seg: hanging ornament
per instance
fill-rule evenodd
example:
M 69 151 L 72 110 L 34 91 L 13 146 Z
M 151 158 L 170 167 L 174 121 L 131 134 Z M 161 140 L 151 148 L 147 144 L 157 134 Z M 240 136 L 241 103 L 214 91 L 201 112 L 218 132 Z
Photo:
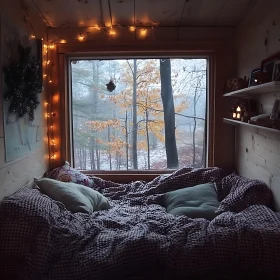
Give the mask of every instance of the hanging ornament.
M 111 92 L 116 88 L 116 86 L 112 80 L 112 78 L 109 82 L 109 83 L 106 84 L 107 89 L 110 93 Z
M 13 62 L 8 66 L 4 67 L 5 78 L 5 82 L 7 86 L 7 89 L 4 95 L 5 100 L 10 100 L 9 113 L 14 114 L 17 118 L 21 118 L 28 113 L 30 121 L 34 121 L 34 111 L 40 103 L 38 98 L 38 94 L 42 91 L 40 63 L 35 57 L 31 55 L 31 47 L 23 47 L 20 43 L 19 48 L 19 60 Z

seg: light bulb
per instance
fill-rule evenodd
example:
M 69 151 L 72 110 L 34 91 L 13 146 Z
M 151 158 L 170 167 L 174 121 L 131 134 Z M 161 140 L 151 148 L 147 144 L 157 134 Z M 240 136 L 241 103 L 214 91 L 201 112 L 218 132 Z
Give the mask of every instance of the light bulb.
M 130 26 L 129 29 L 132 33 L 133 32 L 136 30 L 136 27 L 134 26 Z

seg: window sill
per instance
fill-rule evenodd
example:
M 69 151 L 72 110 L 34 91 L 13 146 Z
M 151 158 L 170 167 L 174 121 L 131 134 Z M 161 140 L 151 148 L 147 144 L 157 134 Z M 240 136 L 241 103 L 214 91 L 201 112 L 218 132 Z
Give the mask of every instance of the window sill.
M 170 174 L 176 170 L 168 169 L 170 170 L 135 170 L 109 171 L 105 171 L 99 170 L 101 171 L 93 170 L 87 170 L 81 171 L 83 174 L 95 176 L 101 178 L 105 180 L 112 181 L 118 183 L 128 183 L 134 181 L 151 181 L 161 174 Z

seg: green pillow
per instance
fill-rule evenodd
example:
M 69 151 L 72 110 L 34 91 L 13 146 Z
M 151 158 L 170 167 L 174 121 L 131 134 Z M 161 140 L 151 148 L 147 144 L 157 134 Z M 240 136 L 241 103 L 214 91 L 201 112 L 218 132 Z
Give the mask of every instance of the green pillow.
M 35 177 L 34 181 L 37 186 L 41 189 L 43 193 L 47 195 L 51 198 L 55 200 L 63 203 L 68 210 L 74 213 L 78 212 L 89 213 L 89 214 L 95 211 L 109 209 L 110 207 L 108 199 L 98 192 L 88 187 L 82 185 L 69 182 L 63 182 L 47 178 L 38 179 Z
M 164 205 L 169 213 L 176 215 L 183 215 L 187 216 L 191 218 L 203 218 L 211 220 L 216 216 L 215 212 L 219 206 L 219 203 L 216 191 L 213 183 L 208 183 L 173 191 L 169 192 L 164 195 Z

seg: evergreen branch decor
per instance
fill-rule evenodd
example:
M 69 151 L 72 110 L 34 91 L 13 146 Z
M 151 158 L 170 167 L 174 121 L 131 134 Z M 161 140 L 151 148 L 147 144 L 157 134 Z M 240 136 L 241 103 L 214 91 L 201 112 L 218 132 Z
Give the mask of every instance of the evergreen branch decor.
M 31 55 L 31 47 L 25 47 L 20 44 L 19 47 L 19 59 L 8 66 L 4 67 L 5 78 L 5 82 L 7 86 L 7 89 L 4 95 L 5 100 L 10 100 L 9 113 L 14 115 L 18 118 L 22 118 L 25 114 L 29 114 L 29 120 L 32 121 L 34 120 L 34 111 L 40 103 L 38 98 L 38 94 L 41 93 L 42 89 L 40 61 Z

